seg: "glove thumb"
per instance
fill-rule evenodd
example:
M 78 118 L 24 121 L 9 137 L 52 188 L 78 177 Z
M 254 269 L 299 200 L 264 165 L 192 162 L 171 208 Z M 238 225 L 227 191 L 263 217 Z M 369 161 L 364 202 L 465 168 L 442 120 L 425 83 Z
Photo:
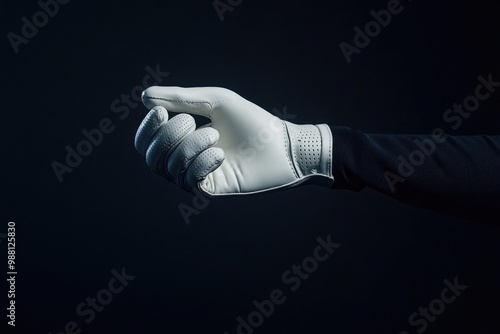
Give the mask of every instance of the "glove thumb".
M 204 116 L 210 118 L 215 105 L 220 102 L 239 96 L 230 90 L 224 88 L 214 87 L 187 88 L 177 87 L 167 87 L 153 86 L 146 89 L 142 94 L 142 101 L 149 110 L 156 106 L 161 106 L 165 108 L 170 112 L 186 113 Z

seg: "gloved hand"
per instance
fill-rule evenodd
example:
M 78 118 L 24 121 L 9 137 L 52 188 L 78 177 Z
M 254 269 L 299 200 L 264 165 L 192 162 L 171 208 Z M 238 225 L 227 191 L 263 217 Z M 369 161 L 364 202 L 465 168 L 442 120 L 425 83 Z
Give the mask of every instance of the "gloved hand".
M 307 182 L 329 186 L 333 183 L 332 168 L 333 141 L 330 129 L 326 124 L 314 125 L 297 125 L 280 119 L 228 89 L 214 87 L 192 88 L 168 87 L 150 87 L 142 93 L 142 100 L 146 107 L 152 109 L 141 123 L 135 138 L 135 147 L 145 158 L 148 165 L 158 174 L 174 182 L 179 186 L 196 194 L 200 191 L 210 197 L 216 196 L 250 194 L 296 186 Z M 193 118 L 190 114 L 201 115 L 209 118 L 212 122 L 198 129 Z M 167 111 L 182 113 L 170 119 Z

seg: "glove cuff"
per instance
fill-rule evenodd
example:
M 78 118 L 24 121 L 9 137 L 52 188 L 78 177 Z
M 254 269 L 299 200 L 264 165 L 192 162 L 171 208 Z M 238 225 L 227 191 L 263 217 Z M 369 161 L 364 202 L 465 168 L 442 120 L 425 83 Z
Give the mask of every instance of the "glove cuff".
M 321 184 L 330 187 L 333 183 L 332 167 L 333 155 L 333 137 L 329 126 L 325 124 L 313 125 L 298 125 L 285 121 L 289 138 L 290 146 L 290 157 L 292 161 L 299 179 L 310 179 L 311 183 Z

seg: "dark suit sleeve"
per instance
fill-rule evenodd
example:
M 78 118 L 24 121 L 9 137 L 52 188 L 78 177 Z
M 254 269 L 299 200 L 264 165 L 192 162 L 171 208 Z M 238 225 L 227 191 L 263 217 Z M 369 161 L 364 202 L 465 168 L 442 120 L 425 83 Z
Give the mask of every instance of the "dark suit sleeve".
M 332 127 L 334 142 L 333 167 L 334 183 L 332 188 L 359 191 L 367 186 L 407 204 L 443 213 L 468 220 L 500 225 L 499 215 L 500 211 L 500 136 L 448 136 L 438 129 L 429 135 L 404 135 L 368 134 L 346 127 Z

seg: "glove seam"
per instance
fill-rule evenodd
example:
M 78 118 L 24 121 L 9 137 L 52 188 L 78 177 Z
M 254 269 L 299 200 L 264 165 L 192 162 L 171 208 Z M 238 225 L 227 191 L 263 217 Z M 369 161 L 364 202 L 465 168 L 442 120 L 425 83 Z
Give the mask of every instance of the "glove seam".
M 301 178 L 300 177 L 296 169 L 290 157 L 290 152 L 292 149 L 292 144 L 289 131 L 284 121 L 282 121 L 282 123 L 284 128 L 283 135 L 284 133 L 285 152 L 291 169 L 297 179 Z M 288 144 L 290 144 L 289 146 L 288 148 Z M 296 152 L 292 152 L 293 154 Z
M 144 96 L 144 98 L 155 100 L 160 100 L 175 103 L 199 104 L 201 104 L 205 103 L 209 105 L 210 109 L 209 117 L 211 117 L 215 106 L 217 104 L 231 100 L 235 99 L 238 97 L 233 97 L 220 100 L 212 102 L 208 101 L 197 101 L 179 100 L 163 98 L 159 97 L 149 96 Z
M 199 188 L 203 190 L 205 194 L 211 197 L 219 197 L 237 195 L 253 195 L 275 190 L 286 188 L 289 188 L 303 183 L 314 177 L 314 175 L 312 174 L 306 176 L 302 178 L 298 178 L 288 183 L 272 187 L 270 187 L 255 191 L 243 192 L 218 193 L 208 191 L 200 185 Z
M 328 176 L 333 177 L 332 162 L 332 152 L 333 136 L 331 132 L 331 129 L 326 125 L 329 131 L 328 130 L 329 135 L 328 142 L 328 150 L 329 148 L 328 155 Z M 321 135 L 321 132 L 320 133 Z
M 212 117 L 213 111 L 215 106 L 220 103 L 225 102 L 236 99 L 239 96 L 233 96 L 235 97 L 228 98 L 221 100 L 213 102 L 213 104 L 210 104 L 211 108 L 209 115 L 210 119 Z
M 212 102 L 208 101 L 196 101 L 180 100 L 170 99 L 158 97 L 150 96 L 146 96 L 142 97 L 145 98 L 155 100 L 160 100 L 169 102 L 180 103 L 195 104 L 200 103 L 204 103 L 209 104 L 212 108 Z M 220 102 L 219 100 L 218 102 Z
M 334 179 L 333 172 L 333 159 L 332 155 L 333 149 L 333 135 L 331 130 L 329 126 L 327 124 L 327 126 L 329 130 L 329 134 L 330 138 L 329 143 L 329 160 L 328 164 L 330 176 Z

